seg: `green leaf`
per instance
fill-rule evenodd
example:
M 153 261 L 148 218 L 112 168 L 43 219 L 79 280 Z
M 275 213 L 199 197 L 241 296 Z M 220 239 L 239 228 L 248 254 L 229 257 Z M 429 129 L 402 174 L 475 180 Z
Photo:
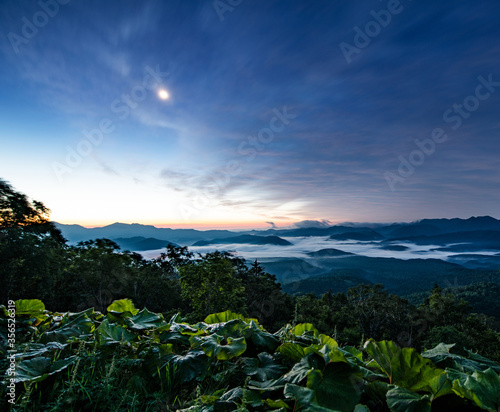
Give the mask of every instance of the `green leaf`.
M 276 351 L 280 353 L 284 356 L 289 360 L 293 362 L 299 362 L 306 354 L 306 347 L 297 343 L 287 342 L 278 347 Z
M 250 336 L 252 332 L 249 327 L 250 325 L 241 319 L 233 319 L 226 322 L 209 325 L 208 324 L 207 333 L 213 333 L 224 337 L 225 338 L 231 337 L 234 338 L 244 337 L 246 338 Z
M 165 368 L 174 367 L 174 374 L 180 385 L 181 384 L 196 379 L 201 381 L 205 378 L 209 371 L 209 361 L 206 355 L 201 351 L 191 351 L 184 355 L 172 354 L 165 356 L 166 362 L 161 366 L 160 370 L 164 370 Z
M 16 366 L 16 372 L 14 378 L 16 383 L 23 382 L 36 382 L 41 381 L 45 379 L 49 376 L 48 371 L 51 363 L 51 359 L 46 357 L 39 357 L 32 359 L 24 360 L 20 362 Z
M 327 409 L 319 405 L 314 401 L 315 397 L 313 391 L 307 388 L 292 384 L 288 384 L 285 386 L 284 393 L 286 398 L 295 400 L 295 403 L 293 407 L 293 411 L 316 412 L 335 412 L 331 409 Z
M 63 344 L 56 342 L 50 342 L 46 344 L 34 343 L 28 344 L 20 347 L 20 352 L 15 354 L 15 358 L 20 358 L 25 359 L 30 358 L 59 350 L 63 350 L 68 344 Z
M 298 410 L 302 407 L 310 405 L 314 398 L 314 391 L 310 389 L 300 386 L 293 384 L 286 384 L 284 390 L 284 394 L 287 399 L 292 399 L 296 400 L 298 408 L 294 408 L 294 410 Z
M 14 376 L 14 383 L 25 382 L 37 382 L 45 380 L 49 376 L 57 373 L 67 368 L 68 366 L 76 361 L 76 356 L 71 357 L 53 362 L 50 358 L 44 357 L 40 357 L 24 360 L 20 362 L 16 365 L 16 372 Z
M 174 332 L 178 332 L 184 335 L 192 336 L 195 335 L 200 335 L 205 334 L 205 331 L 201 329 L 193 327 L 190 325 L 183 323 L 172 323 L 170 327 L 170 330 Z
M 443 370 L 443 373 L 431 379 L 426 386 L 427 390 L 432 393 L 432 400 L 436 399 L 443 396 L 453 393 L 452 388 L 452 384 L 447 375 Z
M 280 377 L 286 368 L 275 361 L 272 356 L 264 352 L 257 355 L 257 358 L 245 358 L 243 370 L 248 376 L 253 376 L 260 381 L 263 381 Z
M 247 389 L 243 389 L 243 402 L 246 404 L 255 408 L 261 407 L 263 403 L 263 402 L 259 393 L 255 391 Z
M 263 330 L 252 320 L 250 323 L 250 327 L 251 335 L 247 339 L 249 338 L 256 347 L 265 351 L 274 352 L 280 344 L 278 337 Z
M 320 341 L 320 345 L 322 346 L 326 345 L 330 351 L 335 349 L 338 347 L 338 343 L 332 338 L 326 335 L 322 334 L 320 334 L 319 337 Z
M 328 355 L 331 360 L 336 360 L 338 361 L 343 360 L 353 365 L 357 366 L 361 371 L 365 379 L 372 380 L 387 376 L 382 373 L 375 372 L 367 368 L 367 365 L 363 361 L 363 357 L 362 352 L 353 347 L 348 347 L 342 348 L 338 347 Z M 343 359 L 338 356 L 337 353 L 343 354 Z M 385 398 L 385 392 L 384 394 L 384 400 Z
M 226 310 L 228 311 L 212 314 L 207 316 L 204 321 L 205 323 L 210 324 L 222 323 L 227 322 L 231 320 L 236 319 L 246 320 L 246 318 L 242 315 L 233 312 L 229 310 Z
M 244 337 L 235 339 L 231 338 L 224 339 L 224 337 L 216 334 L 208 336 L 193 336 L 190 340 L 194 347 L 200 347 L 208 357 L 215 357 L 220 360 L 228 360 L 241 355 L 246 351 L 247 345 Z
M 45 310 L 45 306 L 41 300 L 37 299 L 21 299 L 15 301 L 16 315 L 38 315 L 42 314 Z
M 282 389 L 286 384 L 285 378 L 281 377 L 280 378 L 273 380 L 269 380 L 264 382 L 254 381 L 249 381 L 249 385 L 248 388 L 253 390 L 264 391 L 274 391 Z
M 311 336 L 318 337 L 319 335 L 319 331 L 310 323 L 301 323 L 303 324 L 299 324 L 292 328 L 290 332 L 295 335 L 297 336 L 301 336 L 305 333 L 308 335 L 313 335 Z
M 167 325 L 162 316 L 158 314 L 151 312 L 145 308 L 144 308 L 134 316 L 125 319 L 125 323 L 132 329 L 137 330 L 143 330 L 157 328 Z
M 387 403 L 391 412 L 431 412 L 431 403 L 428 395 L 420 395 L 400 387 L 396 387 L 387 391 Z
M 307 377 L 307 387 L 314 391 L 316 400 L 320 406 L 341 411 L 352 411 L 361 398 L 362 375 L 358 368 L 343 362 L 332 362 L 327 364 L 322 371 L 317 369 L 310 372 Z
M 220 398 L 223 401 L 229 401 L 234 402 L 240 400 L 243 396 L 243 389 L 240 387 L 236 387 L 224 393 Z
M 446 359 L 450 359 L 460 358 L 460 355 L 450 353 L 450 349 L 456 345 L 454 344 L 447 344 L 441 343 L 432 349 L 422 352 L 422 356 L 429 359 L 436 364 L 441 362 Z
M 123 327 L 117 324 L 110 324 L 107 318 L 101 324 L 96 330 L 96 336 L 98 343 L 102 346 L 106 346 L 121 343 L 129 343 L 136 338 L 136 336 Z
M 380 404 L 386 404 L 386 394 L 393 386 L 388 384 L 387 382 L 379 381 L 372 381 L 367 384 L 364 391 L 366 395 L 372 402 Z
M 130 317 L 136 315 L 139 311 L 130 299 L 120 299 L 122 300 L 117 300 L 107 307 L 108 317 L 111 321 L 118 321 L 119 318 L 123 318 Z
M 423 357 L 413 348 L 401 348 L 391 341 L 383 341 L 377 342 L 371 339 L 365 344 L 365 350 L 375 361 L 381 371 L 385 373 L 389 380 L 390 384 L 397 385 L 410 390 L 424 390 L 428 385 L 430 381 L 445 372 L 443 370 L 436 368 L 430 360 Z
M 481 366 L 483 367 L 479 370 L 485 370 L 489 368 L 493 369 L 494 370 L 498 373 L 500 373 L 500 365 L 497 363 L 487 358 L 466 349 L 466 351 L 469 355 L 469 359 L 475 362 Z
M 476 371 L 471 375 L 459 371 L 447 369 L 446 372 L 448 376 L 453 383 L 453 391 L 460 396 L 472 400 L 479 408 L 496 411 L 500 409 L 500 376 L 491 368 L 484 371 Z
M 324 362 L 322 360 L 322 365 L 320 366 L 311 358 L 315 355 L 307 355 L 301 359 L 298 363 L 296 363 L 293 367 L 288 373 L 283 376 L 283 379 L 289 383 L 298 384 L 307 377 L 308 374 L 316 367 L 324 367 Z
M 269 399 L 267 399 L 263 402 L 272 409 L 277 409 L 281 408 L 286 409 L 290 409 L 290 407 L 282 400 L 281 399 L 277 400 Z
M 55 342 L 66 343 L 71 337 L 78 338 L 91 334 L 95 328 L 94 322 L 89 318 L 88 314 L 94 314 L 94 310 L 92 309 L 76 313 L 66 313 L 55 330 L 51 330 L 44 333 L 41 338 L 41 342 Z

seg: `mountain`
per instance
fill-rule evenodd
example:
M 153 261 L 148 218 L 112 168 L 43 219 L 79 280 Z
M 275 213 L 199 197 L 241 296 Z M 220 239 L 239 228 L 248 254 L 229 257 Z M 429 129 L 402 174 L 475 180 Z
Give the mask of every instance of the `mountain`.
M 347 252 L 332 248 L 327 248 L 329 249 L 322 249 L 318 251 L 310 252 L 306 254 L 312 257 L 338 257 L 342 256 L 353 255 L 353 253 Z
M 388 244 L 390 245 L 386 245 L 380 246 L 380 249 L 390 251 L 404 251 L 409 250 L 409 247 L 402 245 L 396 245 Z
M 424 219 L 420 221 L 420 224 L 430 224 L 439 228 L 443 233 L 447 233 L 469 231 L 478 231 L 487 230 L 500 231 L 500 221 L 490 216 L 481 216 L 479 217 L 471 217 L 467 219 L 461 219 L 457 218 L 449 219 Z
M 205 246 L 215 244 L 243 244 L 266 245 L 276 245 L 285 246 L 292 245 L 292 243 L 288 241 L 277 236 L 267 236 L 245 235 L 240 235 L 227 238 L 223 238 L 208 240 L 203 240 L 195 242 L 192 246 Z
M 418 222 L 420 223 L 413 224 L 406 226 L 400 227 L 392 231 L 388 235 L 392 238 L 397 238 L 411 236 L 415 236 L 434 235 L 443 233 L 443 231 L 438 227 L 432 224 L 428 223 L 422 223 Z
M 481 271 L 477 269 L 468 269 L 459 264 L 448 262 L 438 259 L 414 259 L 404 260 L 392 258 L 370 257 L 354 255 L 335 259 L 319 258 L 314 260 L 314 270 L 309 269 L 304 265 L 291 276 L 290 271 L 284 273 L 282 265 L 274 265 L 270 262 L 263 265 L 268 272 L 276 275 L 283 285 L 284 290 L 293 293 L 307 291 L 313 291 L 317 293 L 323 293 L 329 290 L 335 290 L 347 280 L 355 280 L 359 283 L 373 284 L 382 283 L 388 291 L 401 295 L 428 290 L 436 283 L 445 286 L 454 284 L 465 285 L 480 281 L 486 281 L 491 276 L 490 271 Z M 340 279 L 336 277 L 345 277 Z
M 371 230 L 364 230 L 357 232 L 348 232 L 331 235 L 329 239 L 336 240 L 347 240 L 366 241 L 370 241 L 381 240 L 385 238 L 378 232 Z
M 316 227 L 311 227 L 288 229 L 270 229 L 263 231 L 252 230 L 244 232 L 248 234 L 263 235 L 273 235 L 287 237 L 308 237 L 319 236 L 324 237 L 332 235 L 337 234 L 348 232 L 354 232 L 369 231 L 371 228 L 363 227 L 356 227 L 340 225 L 335 226 L 323 227 L 320 228 Z
M 406 224 L 394 224 L 381 228 L 376 230 L 388 237 L 393 238 L 412 236 L 428 236 L 449 233 L 472 231 L 478 231 L 487 230 L 500 231 L 500 221 L 490 216 L 482 216 L 480 217 L 473 217 L 466 219 L 455 218 L 451 219 L 424 219 L 414 222 Z
M 142 237 L 146 238 L 167 239 L 172 242 L 182 245 L 189 245 L 196 241 L 221 238 L 237 235 L 238 233 L 226 230 L 208 230 L 204 231 L 192 229 L 182 229 L 160 228 L 150 225 L 116 223 L 102 227 L 88 228 L 78 225 L 69 225 L 61 224 L 56 222 L 55 224 L 61 231 L 64 237 L 71 243 L 101 238 L 115 239 L 119 238 Z
M 166 240 L 162 240 L 154 238 L 148 238 L 137 236 L 138 237 L 123 238 L 111 239 L 119 245 L 122 250 L 139 251 L 144 251 L 148 250 L 161 249 L 165 248 L 169 244 L 176 246 L 176 244 Z
M 423 245 L 459 243 L 467 242 L 470 243 L 491 243 L 500 245 L 500 231 L 486 230 L 476 230 L 478 231 L 455 232 L 429 236 L 410 236 L 394 238 L 390 238 L 390 241 L 398 241 L 405 240 L 416 244 Z
M 296 258 L 282 258 L 274 261 L 268 261 L 265 259 L 259 259 L 260 264 L 265 270 L 267 272 L 276 276 L 278 281 L 283 284 L 299 280 L 304 279 L 324 273 L 324 269 L 316 266 L 302 259 Z

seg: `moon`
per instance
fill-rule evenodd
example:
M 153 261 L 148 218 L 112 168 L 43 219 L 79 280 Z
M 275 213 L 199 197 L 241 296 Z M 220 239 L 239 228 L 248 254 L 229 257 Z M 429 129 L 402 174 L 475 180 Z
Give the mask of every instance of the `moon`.
M 163 100 L 165 100 L 169 99 L 170 96 L 167 90 L 163 89 L 160 89 L 158 92 L 158 97 Z

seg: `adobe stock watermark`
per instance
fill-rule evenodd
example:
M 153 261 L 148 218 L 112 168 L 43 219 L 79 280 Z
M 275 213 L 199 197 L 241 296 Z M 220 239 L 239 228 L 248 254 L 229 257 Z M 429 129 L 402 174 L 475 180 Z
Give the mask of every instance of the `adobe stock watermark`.
M 384 177 L 391 191 L 396 191 L 396 184 L 401 183 L 414 174 L 416 169 L 424 164 L 426 158 L 435 153 L 437 146 L 449 140 L 448 132 L 442 127 L 437 127 L 432 130 L 429 138 L 413 140 L 417 148 L 411 152 L 406 158 L 402 156 L 398 156 L 399 164 L 398 168 L 394 172 L 386 171 Z M 474 93 L 464 98 L 461 103 L 454 103 L 451 108 L 445 110 L 442 117 L 445 124 L 450 124 L 451 131 L 455 131 L 461 127 L 464 120 L 469 118 L 473 112 L 478 110 L 482 102 L 490 98 L 500 85 L 500 81 L 494 81 L 492 73 L 486 78 L 481 75 L 477 78 L 479 83 L 476 87 Z
M 228 161 L 224 167 L 201 179 L 195 186 L 196 187 L 193 199 L 189 205 L 181 204 L 179 207 L 180 212 L 187 223 L 193 215 L 197 215 L 203 210 L 210 206 L 224 188 L 228 186 L 232 179 L 242 173 L 242 162 L 238 159 L 233 159 Z M 261 128 L 255 136 L 249 136 L 238 145 L 237 153 L 249 162 L 255 159 L 260 152 L 269 144 L 274 140 L 275 134 L 283 132 L 286 126 L 290 125 L 290 120 L 295 119 L 298 115 L 289 113 L 286 105 L 280 110 L 276 108 L 271 109 L 274 115 L 270 120 L 268 126 Z M 198 187 L 203 187 L 203 189 L 198 189 Z
M 116 127 L 115 122 L 117 121 L 109 117 L 103 117 L 95 128 L 82 130 L 83 138 L 77 143 L 75 147 L 66 146 L 66 156 L 64 162 L 51 162 L 52 169 L 60 182 L 62 182 L 64 176 L 82 163 L 84 159 L 92 153 L 95 147 L 99 146 L 103 142 L 105 135 L 113 132 Z M 123 94 L 118 98 L 112 101 L 110 105 L 110 111 L 115 114 L 118 120 L 126 120 L 130 115 L 132 110 L 137 108 L 140 102 L 145 100 L 149 91 L 158 90 L 163 85 L 163 78 L 167 76 L 168 72 L 161 72 L 158 64 L 154 69 L 147 65 L 145 69 L 146 73 L 141 84 L 135 86 L 131 88 L 128 94 Z
M 40 9 L 34 13 L 30 20 L 24 15 L 21 20 L 22 24 L 19 34 L 10 31 L 7 36 L 15 53 L 20 54 L 20 46 L 28 44 L 30 40 L 34 38 L 39 32 L 39 30 L 45 27 L 49 23 L 50 19 L 56 17 L 60 10 L 60 6 L 68 4 L 70 0 L 41 0 L 37 3 Z
M 237 6 L 241 5 L 243 2 L 243 0 L 214 0 L 212 4 L 221 22 L 225 19 L 224 15 L 229 12 L 233 12 Z
M 17 352 L 16 345 L 16 309 L 14 300 L 8 300 L 7 317 L 7 330 L 8 334 L 6 335 L 7 339 L 7 363 L 8 367 L 5 373 L 6 377 L 6 395 L 8 399 L 7 402 L 14 406 L 16 397 L 16 390 L 15 385 L 16 379 L 16 372 L 17 368 L 15 356 Z
M 351 43 L 344 41 L 338 44 L 348 64 L 352 62 L 352 55 L 358 55 L 371 44 L 372 40 L 382 33 L 382 30 L 388 27 L 392 20 L 393 16 L 400 14 L 404 9 L 404 7 L 400 0 L 388 0 L 385 8 L 378 11 L 372 10 L 370 12 L 371 19 L 361 28 L 358 26 L 353 27 L 354 35 Z M 406 1 L 411 2 L 411 0 L 407 0 Z

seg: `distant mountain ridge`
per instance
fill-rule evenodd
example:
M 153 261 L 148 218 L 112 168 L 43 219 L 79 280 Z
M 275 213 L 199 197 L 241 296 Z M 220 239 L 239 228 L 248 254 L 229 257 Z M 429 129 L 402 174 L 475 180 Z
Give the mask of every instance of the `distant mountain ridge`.
M 364 226 L 343 225 L 343 224 L 319 228 L 317 227 L 303 228 L 231 231 L 227 230 L 205 230 L 160 228 L 150 225 L 116 223 L 102 227 L 88 228 L 78 225 L 68 225 L 55 223 L 67 240 L 72 243 L 99 238 L 106 238 L 113 239 L 137 237 L 164 239 L 184 246 L 190 246 L 199 241 L 210 241 L 244 235 L 291 237 L 301 237 L 342 235 L 349 232 L 352 237 L 354 233 L 375 232 L 388 239 L 407 238 L 411 236 L 430 236 L 461 232 L 484 231 L 500 231 L 500 220 L 487 216 L 464 219 L 457 218 L 447 219 L 424 219 L 409 223 L 396 223 L 384 225 L 377 225 L 376 230 L 371 227 L 376 224 Z
M 205 240 L 235 236 L 240 233 L 226 230 L 212 230 L 202 231 L 194 229 L 182 229 L 160 228 L 150 225 L 116 223 L 102 227 L 90 228 L 86 228 L 80 225 L 66 225 L 55 222 L 56 226 L 60 229 L 64 237 L 71 243 L 76 243 L 81 241 L 90 240 L 98 238 L 105 238 L 112 239 L 138 237 L 163 239 L 183 245 L 189 245 L 201 239 Z
M 266 245 L 276 245 L 285 246 L 292 245 L 292 243 L 288 241 L 277 236 L 263 236 L 251 235 L 247 234 L 245 235 L 235 236 L 227 238 L 223 238 L 208 240 L 201 240 L 193 244 L 193 246 L 204 246 L 216 244 L 243 244 Z

